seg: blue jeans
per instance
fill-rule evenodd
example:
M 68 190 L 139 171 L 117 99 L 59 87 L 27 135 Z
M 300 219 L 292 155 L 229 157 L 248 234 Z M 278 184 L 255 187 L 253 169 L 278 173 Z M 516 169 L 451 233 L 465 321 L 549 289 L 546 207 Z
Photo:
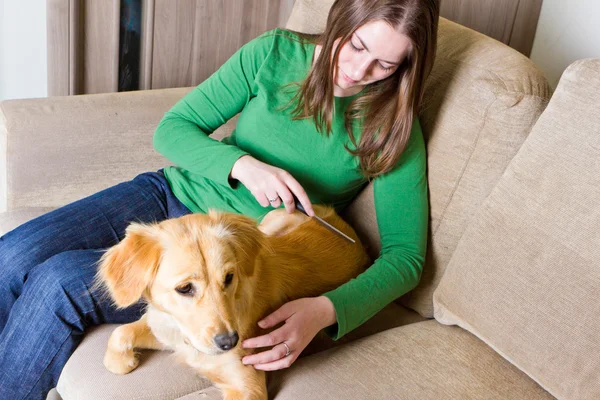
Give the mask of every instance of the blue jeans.
M 126 323 L 136 321 L 144 311 L 141 304 L 120 310 L 115 309 L 110 302 L 90 290 L 96 271 L 96 264 L 106 249 L 116 244 L 123 238 L 126 228 L 130 222 L 157 222 L 191 213 L 173 194 L 161 170 L 138 175 L 131 181 L 122 183 L 43 215 L 18 227 L 0 238 L 0 399 L 45 399 L 49 390 L 55 386 L 64 365 L 79 343 L 88 327 L 104 323 Z

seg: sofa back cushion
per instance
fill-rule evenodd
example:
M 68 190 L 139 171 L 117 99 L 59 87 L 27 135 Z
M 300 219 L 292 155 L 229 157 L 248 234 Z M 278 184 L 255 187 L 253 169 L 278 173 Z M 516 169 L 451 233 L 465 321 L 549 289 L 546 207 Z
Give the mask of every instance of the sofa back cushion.
M 30 208 L 56 208 L 132 178 L 141 172 L 158 170 L 169 162 L 153 149 L 152 134 L 162 116 L 177 100 L 185 95 L 191 88 L 170 89 L 132 92 L 3 101 L 0 105 L 0 140 L 2 131 L 6 132 L 7 150 L 5 164 L 0 164 L 0 174 L 7 173 L 6 193 L 1 186 L 0 195 L 5 196 L 5 209 L 12 210 Z
M 434 295 L 435 318 L 445 324 L 456 324 L 473 333 L 530 376 L 552 394 L 561 399 L 600 399 L 600 318 L 600 267 L 600 118 L 598 112 L 600 101 L 600 59 L 577 62 L 566 70 L 548 107 L 501 179 L 466 230 Z
M 437 57 L 431 74 L 427 81 L 424 103 L 419 116 L 427 144 L 428 162 L 428 180 L 430 195 L 430 236 L 426 261 L 420 284 L 410 295 L 403 298 L 401 302 L 426 317 L 433 317 L 432 295 L 459 240 L 473 215 L 490 192 L 521 145 L 547 104 L 551 91 L 544 76 L 531 61 L 516 51 L 488 37 L 441 17 L 439 27 Z M 372 257 L 377 257 L 380 246 L 373 202 L 373 191 L 370 185 L 349 208 L 344 216 L 355 227 L 370 250 Z M 333 1 L 297 0 L 287 25 L 289 29 L 311 33 L 321 32 L 324 28 L 328 11 Z
M 57 208 L 132 178 L 141 172 L 154 171 L 172 164 L 154 149 L 152 141 L 153 133 L 164 113 L 192 89 L 191 87 L 88 95 L 0 101 L 0 212 L 25 209 L 24 213 L 15 212 L 4 225 L 8 227 L 25 222 L 21 217 L 37 215 L 39 211 Z M 237 115 L 212 133 L 211 138 L 220 139 L 231 134 L 237 121 Z

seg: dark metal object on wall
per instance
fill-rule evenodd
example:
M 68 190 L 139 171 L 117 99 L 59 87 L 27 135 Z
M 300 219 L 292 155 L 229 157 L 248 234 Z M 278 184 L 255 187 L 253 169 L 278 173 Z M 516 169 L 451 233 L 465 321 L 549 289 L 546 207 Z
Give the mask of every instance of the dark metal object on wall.
M 118 91 L 126 91 L 139 90 L 140 86 L 140 67 L 141 33 L 142 9 L 142 0 L 122 0 L 120 8 L 120 30 L 119 53 L 119 78 Z

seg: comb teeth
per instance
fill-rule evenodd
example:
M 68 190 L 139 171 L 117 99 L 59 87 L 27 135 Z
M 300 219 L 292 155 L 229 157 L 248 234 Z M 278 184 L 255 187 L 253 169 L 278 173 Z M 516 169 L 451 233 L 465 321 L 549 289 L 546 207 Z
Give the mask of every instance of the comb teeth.
M 319 223 L 333 232 L 344 238 L 352 243 L 355 243 L 355 240 L 351 238 L 327 222 L 325 221 L 321 218 L 315 215 L 314 217 Z M 293 195 L 296 208 L 297 209 L 301 212 L 308 216 L 308 215 L 304 208 L 296 197 L 297 196 Z

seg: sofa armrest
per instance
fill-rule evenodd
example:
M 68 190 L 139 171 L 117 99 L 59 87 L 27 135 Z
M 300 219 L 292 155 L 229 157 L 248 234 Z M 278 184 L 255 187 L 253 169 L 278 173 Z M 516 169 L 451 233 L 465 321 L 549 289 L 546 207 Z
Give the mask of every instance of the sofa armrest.
M 152 142 L 153 133 L 163 114 L 192 88 L 176 88 L 133 92 L 5 101 L 0 103 L 0 211 L 33 207 L 58 207 L 129 179 L 142 172 L 154 171 L 170 163 L 154 150 Z M 214 136 L 221 137 L 230 132 L 236 121 L 232 120 L 215 132 Z

